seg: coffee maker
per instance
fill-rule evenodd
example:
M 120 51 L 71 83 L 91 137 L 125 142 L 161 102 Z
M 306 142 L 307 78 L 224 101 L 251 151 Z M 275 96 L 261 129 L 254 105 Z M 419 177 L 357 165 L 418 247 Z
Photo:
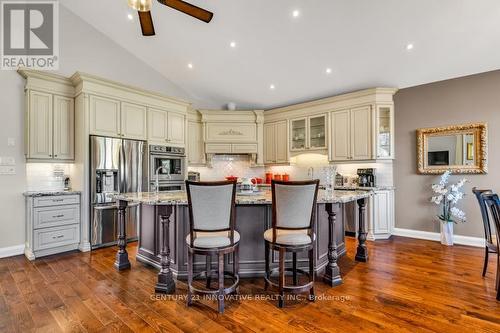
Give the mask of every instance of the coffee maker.
M 364 169 L 357 169 L 358 181 L 358 186 L 361 187 L 375 187 L 375 169 L 373 168 L 368 168 Z

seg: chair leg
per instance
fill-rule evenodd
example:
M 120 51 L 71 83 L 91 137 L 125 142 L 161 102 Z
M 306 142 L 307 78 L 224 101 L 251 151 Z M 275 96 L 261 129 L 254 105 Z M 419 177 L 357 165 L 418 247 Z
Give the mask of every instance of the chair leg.
M 314 245 L 313 247 L 309 252 L 309 268 L 310 282 L 313 282 L 313 285 L 311 289 L 310 290 L 309 300 L 314 302 L 315 300 L 314 284 L 315 278 L 315 274 L 314 270 L 315 264 L 315 258 Z
M 239 244 L 238 247 L 237 245 L 233 254 L 233 273 L 235 277 L 239 276 Z M 235 294 L 239 294 L 239 285 L 238 285 L 235 290 Z
M 206 258 L 206 288 L 209 289 L 211 284 L 211 255 L 207 255 Z
M 192 303 L 192 294 L 191 290 L 193 278 L 193 255 L 188 249 L 188 285 L 187 302 L 187 306 L 190 306 Z
M 487 246 L 485 248 L 485 252 L 483 268 L 482 276 L 485 277 L 487 270 L 488 263 L 489 257 L 489 250 Z
M 298 285 L 297 267 L 297 254 L 298 253 L 294 252 L 292 254 L 292 264 L 293 278 L 293 282 L 294 286 Z
M 219 252 L 218 257 L 218 278 L 219 282 L 218 299 L 218 309 L 219 313 L 223 313 L 224 311 L 224 254 Z
M 268 280 L 270 277 L 270 260 L 269 255 L 270 257 L 270 250 L 269 245 L 266 241 L 265 243 L 265 276 Z M 265 285 L 264 289 L 267 290 L 269 286 L 269 284 L 265 278 Z
M 280 248 L 279 253 L 279 292 L 278 303 L 278 307 L 283 308 L 284 306 L 284 295 L 285 275 L 285 252 L 284 248 Z

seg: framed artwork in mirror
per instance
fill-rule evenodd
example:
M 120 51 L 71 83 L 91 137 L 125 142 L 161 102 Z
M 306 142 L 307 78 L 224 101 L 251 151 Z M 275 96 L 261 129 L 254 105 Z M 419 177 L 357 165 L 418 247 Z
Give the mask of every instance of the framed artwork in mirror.
M 483 174 L 487 173 L 487 151 L 488 147 L 487 136 L 487 123 L 473 123 L 469 124 L 430 128 L 417 129 L 417 169 L 419 174 L 440 174 L 447 170 L 451 170 L 452 173 L 459 174 Z

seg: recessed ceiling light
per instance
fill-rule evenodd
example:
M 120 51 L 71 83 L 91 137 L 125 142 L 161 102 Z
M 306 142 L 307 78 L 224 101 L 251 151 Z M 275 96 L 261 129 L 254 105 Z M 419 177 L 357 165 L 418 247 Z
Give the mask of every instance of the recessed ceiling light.
M 237 47 L 236 46 L 236 42 L 235 41 L 231 41 L 230 43 L 230 47 L 233 48 Z
M 275 88 L 276 88 L 274 84 L 272 84 L 269 86 L 270 90 L 275 90 Z
M 193 64 L 192 63 L 188 63 L 187 67 L 190 69 L 193 69 Z
M 327 73 L 325 74 L 331 74 L 332 70 L 331 68 L 326 68 L 325 72 Z
M 293 10 L 292 15 L 292 16 L 296 18 L 300 16 L 300 11 L 298 10 Z
M 133 15 L 129 13 L 127 16 L 127 17 L 129 20 L 133 20 Z
M 406 49 L 409 51 L 413 49 L 414 48 L 414 44 L 413 43 L 409 43 L 408 45 L 407 43 Z

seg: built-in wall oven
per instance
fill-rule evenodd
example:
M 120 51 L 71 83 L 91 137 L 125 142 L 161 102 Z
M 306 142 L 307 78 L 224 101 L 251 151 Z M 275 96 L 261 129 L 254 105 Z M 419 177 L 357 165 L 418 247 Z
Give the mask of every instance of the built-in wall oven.
M 186 165 L 185 164 L 185 148 L 155 145 L 149 145 L 149 179 L 150 191 L 156 191 L 156 176 L 158 173 L 158 191 L 168 191 L 183 190 L 184 186 Z

